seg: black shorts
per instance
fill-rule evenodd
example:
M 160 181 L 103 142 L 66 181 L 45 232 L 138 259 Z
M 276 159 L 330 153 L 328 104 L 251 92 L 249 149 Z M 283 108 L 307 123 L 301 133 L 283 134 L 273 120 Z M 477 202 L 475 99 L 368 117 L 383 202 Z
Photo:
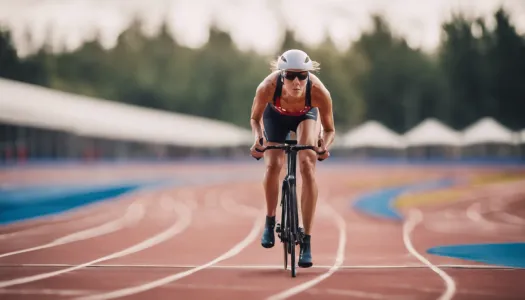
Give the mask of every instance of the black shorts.
M 284 143 L 287 138 L 290 131 L 296 132 L 298 125 L 303 121 L 308 119 L 317 120 L 318 114 L 318 110 L 316 107 L 312 108 L 306 113 L 303 115 L 297 116 L 293 116 L 283 115 L 276 111 L 271 105 L 272 104 L 267 104 L 263 114 L 264 133 L 265 137 L 268 142 Z

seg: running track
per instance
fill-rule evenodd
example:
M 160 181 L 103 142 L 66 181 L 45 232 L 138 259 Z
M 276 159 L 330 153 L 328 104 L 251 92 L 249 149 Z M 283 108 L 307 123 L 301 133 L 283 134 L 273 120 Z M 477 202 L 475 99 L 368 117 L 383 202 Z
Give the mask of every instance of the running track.
M 225 180 L 162 188 L 128 194 L 56 216 L 0 226 L 0 299 L 215 299 L 367 299 L 518 299 L 525 294 L 525 270 L 497 266 L 427 254 L 426 249 L 438 245 L 460 243 L 524 241 L 525 235 L 525 181 L 502 182 L 477 186 L 463 185 L 455 188 L 469 191 L 453 201 L 413 205 L 400 209 L 404 219 L 399 222 L 370 216 L 353 208 L 352 203 L 362 194 L 384 187 L 410 183 L 447 176 L 464 179 L 494 171 L 488 168 L 407 167 L 397 166 L 381 167 L 326 164 L 318 167 L 320 193 L 312 238 L 314 268 L 298 270 L 298 277 L 294 278 L 282 266 L 282 249 L 279 243 L 272 250 L 260 247 L 260 235 L 264 220 L 264 206 L 261 181 L 264 168 L 262 163 L 196 165 L 147 166 L 34 168 L 0 170 L 0 182 L 3 186 L 74 182 L 98 181 L 175 176 L 204 178 L 210 174 L 230 176 Z

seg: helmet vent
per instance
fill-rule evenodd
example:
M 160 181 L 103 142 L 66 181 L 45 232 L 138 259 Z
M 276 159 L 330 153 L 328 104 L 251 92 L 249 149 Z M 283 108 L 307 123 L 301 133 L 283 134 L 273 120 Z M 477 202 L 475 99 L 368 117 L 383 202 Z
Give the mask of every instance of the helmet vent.
M 286 58 L 283 56 L 281 56 L 281 59 L 285 62 L 287 62 Z
M 307 56 L 305 59 L 304 63 L 308 63 L 310 60 L 311 59 Z

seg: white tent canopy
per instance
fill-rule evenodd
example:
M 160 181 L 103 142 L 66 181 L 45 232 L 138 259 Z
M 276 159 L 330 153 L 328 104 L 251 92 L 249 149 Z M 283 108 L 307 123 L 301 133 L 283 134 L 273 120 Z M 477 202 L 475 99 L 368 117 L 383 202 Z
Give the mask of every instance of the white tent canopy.
M 485 117 L 464 129 L 463 134 L 463 144 L 467 145 L 481 144 L 488 143 L 516 144 L 517 140 L 514 133 L 510 130 L 499 123 L 491 117 Z
M 353 129 L 341 136 L 340 146 L 344 148 L 376 147 L 377 148 L 403 148 L 404 146 L 401 138 L 398 134 L 376 121 L 367 121 L 367 122 Z
M 22 125 L 65 131 L 84 136 L 166 144 L 199 147 L 214 147 L 247 145 L 251 144 L 253 139 L 250 131 L 240 127 L 224 122 L 198 117 L 145 108 L 58 91 L 38 86 L 4 79 L 0 79 L 0 121 Z
M 404 134 L 405 140 L 408 146 L 460 146 L 461 142 L 461 134 L 440 122 L 434 118 L 428 118 Z

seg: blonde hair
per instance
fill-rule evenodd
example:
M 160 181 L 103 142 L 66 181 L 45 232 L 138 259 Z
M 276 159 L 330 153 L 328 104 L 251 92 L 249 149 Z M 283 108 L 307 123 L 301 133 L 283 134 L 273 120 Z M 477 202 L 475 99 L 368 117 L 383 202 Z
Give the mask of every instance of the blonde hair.
M 279 71 L 278 66 L 278 59 L 280 56 L 279 57 L 275 59 L 270 62 L 270 69 L 272 72 Z M 312 69 L 308 71 L 312 72 L 316 72 L 320 71 L 320 63 L 317 62 L 312 60 Z

